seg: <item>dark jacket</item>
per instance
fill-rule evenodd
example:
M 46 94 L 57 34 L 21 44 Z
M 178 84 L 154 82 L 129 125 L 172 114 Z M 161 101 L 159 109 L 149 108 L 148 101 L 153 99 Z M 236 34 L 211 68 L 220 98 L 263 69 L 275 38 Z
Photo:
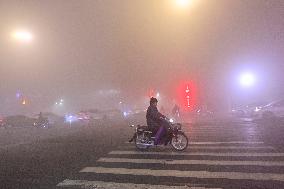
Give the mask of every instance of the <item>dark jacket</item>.
M 161 114 L 158 110 L 156 106 L 152 106 L 150 105 L 147 110 L 146 118 L 147 120 L 147 125 L 152 128 L 155 127 L 159 127 L 161 124 L 161 120 L 160 118 L 165 116 Z

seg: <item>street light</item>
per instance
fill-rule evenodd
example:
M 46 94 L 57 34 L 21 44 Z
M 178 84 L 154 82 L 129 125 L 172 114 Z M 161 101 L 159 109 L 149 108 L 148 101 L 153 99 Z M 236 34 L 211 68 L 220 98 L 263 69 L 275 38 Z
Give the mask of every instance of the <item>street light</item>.
M 64 99 L 61 98 L 60 100 L 55 102 L 55 105 L 58 105 L 63 106 L 64 102 Z
M 16 31 L 11 34 L 12 38 L 17 41 L 28 43 L 32 41 L 33 40 L 33 36 L 32 33 L 28 32 L 30 31 L 22 30 L 18 30 L 20 31 Z
M 169 2 L 171 2 L 169 5 L 174 12 L 179 14 L 183 14 L 191 12 L 190 10 L 198 4 L 199 0 L 169 0 Z
M 243 73 L 240 77 L 240 82 L 241 86 L 246 87 L 250 87 L 254 85 L 255 83 L 255 79 L 256 81 L 255 75 L 249 72 L 247 72 Z
M 177 5 L 180 7 L 184 7 L 188 6 L 191 2 L 193 0 L 175 0 Z
M 26 101 L 25 99 L 22 101 L 22 105 L 26 105 Z

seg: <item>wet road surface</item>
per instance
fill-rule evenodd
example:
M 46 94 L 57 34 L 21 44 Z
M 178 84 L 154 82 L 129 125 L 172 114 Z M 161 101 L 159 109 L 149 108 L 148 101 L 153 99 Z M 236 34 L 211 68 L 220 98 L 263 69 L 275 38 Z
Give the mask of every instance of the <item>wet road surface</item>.
M 87 128 L 80 128 L 71 134 L 36 141 L 29 144 L 23 144 L 19 146 L 1 148 L 1 188 L 125 188 L 209 188 L 280 188 L 284 188 L 284 151 L 281 147 L 281 133 L 284 134 L 281 124 L 273 124 L 273 130 L 271 124 L 254 122 L 250 120 L 242 120 L 235 122 L 217 122 L 198 124 L 185 124 L 183 128 L 191 140 L 188 149 L 183 152 L 175 152 L 169 147 L 155 147 L 143 152 L 137 151 L 133 144 L 126 142 L 132 134 L 132 129 L 127 127 L 127 123 L 121 122 L 117 123 L 113 122 L 104 125 Z

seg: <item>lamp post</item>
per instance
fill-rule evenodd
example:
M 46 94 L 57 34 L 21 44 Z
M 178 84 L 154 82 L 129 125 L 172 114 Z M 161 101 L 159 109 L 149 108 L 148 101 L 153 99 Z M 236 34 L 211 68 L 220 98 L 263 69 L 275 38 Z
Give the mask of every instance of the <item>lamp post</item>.
M 246 73 L 242 73 L 240 76 L 239 81 L 241 86 L 244 87 L 249 88 L 247 87 L 252 87 L 255 83 L 256 79 L 254 74 L 250 72 L 244 72 Z
M 12 40 L 13 38 L 16 41 L 23 43 L 30 43 L 33 39 L 34 38 L 31 32 L 30 32 L 26 30 L 17 30 L 11 33 Z
M 174 0 L 176 1 L 176 5 L 182 8 L 184 8 L 188 6 L 191 2 L 193 0 Z
M 242 88 L 245 91 L 243 92 L 247 92 L 254 87 L 257 81 L 257 77 L 256 76 L 253 72 L 247 71 L 246 71 L 239 74 L 238 73 L 237 80 L 238 84 L 237 86 Z M 233 110 L 232 109 L 232 104 L 233 94 L 231 90 L 228 93 L 228 99 L 229 111 Z

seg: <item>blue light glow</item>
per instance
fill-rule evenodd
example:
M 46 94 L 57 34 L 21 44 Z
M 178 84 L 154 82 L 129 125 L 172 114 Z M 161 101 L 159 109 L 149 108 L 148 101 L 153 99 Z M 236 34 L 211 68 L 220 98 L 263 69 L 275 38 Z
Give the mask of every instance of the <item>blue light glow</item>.
M 78 121 L 78 120 L 77 116 L 71 115 L 65 115 L 65 122 L 71 123 L 77 121 Z

